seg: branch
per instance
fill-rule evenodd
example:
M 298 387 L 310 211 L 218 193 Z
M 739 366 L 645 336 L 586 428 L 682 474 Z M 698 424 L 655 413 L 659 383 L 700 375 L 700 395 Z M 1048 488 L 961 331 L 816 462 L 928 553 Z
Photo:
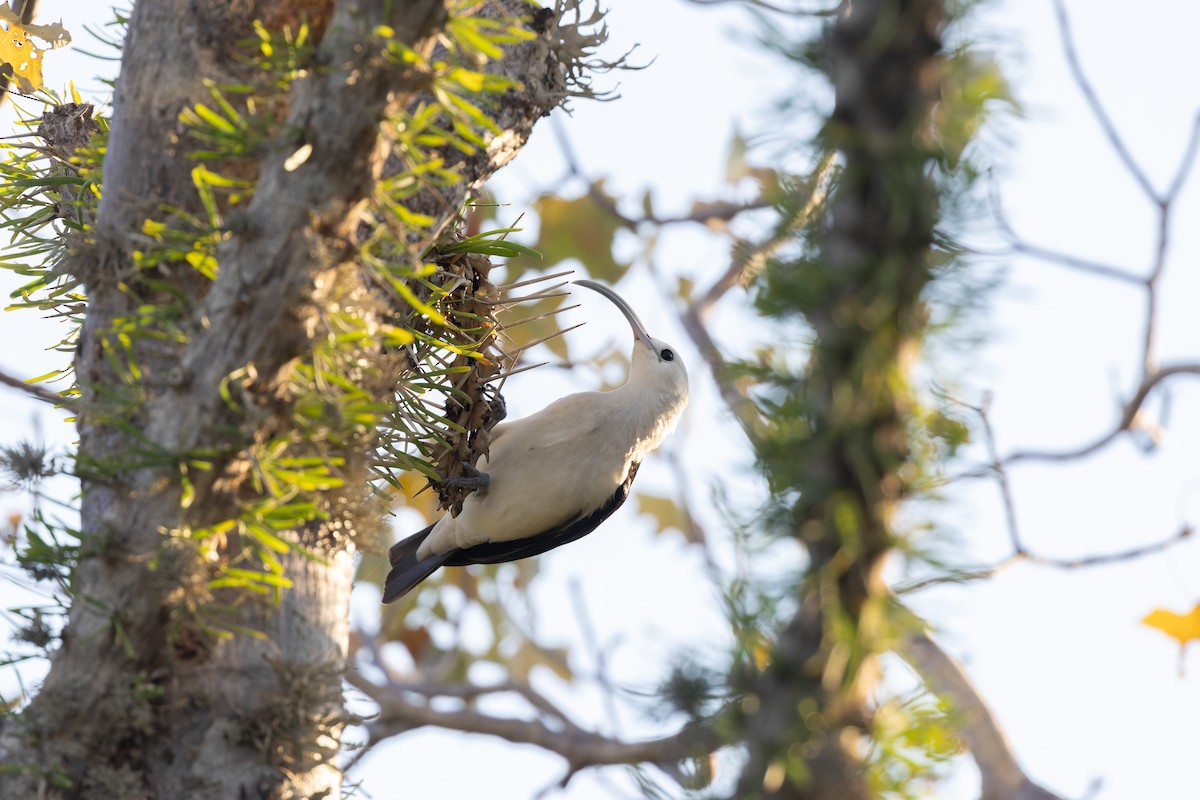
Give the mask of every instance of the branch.
M 613 198 L 600 190 L 598 184 L 587 177 L 576 155 L 559 117 L 555 117 L 550 121 L 570 176 L 583 182 L 586 186 L 588 197 L 602 209 L 627 228 L 635 229 L 645 224 L 660 226 L 689 223 L 709 226 L 715 223 L 726 223 L 745 212 L 771 208 L 773 203 L 762 199 L 744 203 L 721 201 L 703 204 L 694 204 L 692 213 L 663 217 L 650 213 L 635 218 L 622 212 Z
M 1002 463 L 1008 465 L 1022 461 L 1049 461 L 1060 462 L 1087 457 L 1097 452 L 1119 437 L 1122 433 L 1135 429 L 1141 408 L 1152 391 L 1162 382 L 1177 375 L 1188 375 L 1200 377 L 1200 363 L 1185 363 L 1155 369 L 1146 375 L 1132 397 L 1121 409 L 1120 419 L 1114 428 L 1089 444 L 1073 450 L 1063 451 L 1019 451 L 1008 456 Z
M 978 255 L 1000 257 L 1016 253 L 1030 256 L 1049 263 L 1073 269 L 1100 277 L 1144 287 L 1147 279 L 1122 268 L 1061 252 L 1027 242 L 1018 235 L 1007 216 L 995 181 L 990 184 L 989 200 L 993 215 L 1002 232 L 1009 241 L 1009 250 L 989 252 L 970 248 L 965 248 L 970 252 Z
M 611 728 L 614 733 L 620 733 L 620 719 L 615 701 L 615 687 L 608 670 L 608 660 L 588 611 L 580 582 L 576 579 L 572 579 L 569 584 L 572 604 L 580 634 L 589 649 L 595 665 L 595 680 L 602 691 L 602 695 Z
M 1142 168 L 1135 160 L 1082 68 L 1075 45 L 1064 0 L 1053 0 L 1063 48 L 1071 74 L 1114 151 L 1147 198 L 1157 207 L 1159 215 L 1159 229 L 1151 269 L 1143 282 L 1146 292 L 1146 319 L 1143 340 L 1142 369 L 1144 377 L 1148 377 L 1154 369 L 1154 348 L 1158 299 L 1158 284 L 1165 270 L 1169 242 L 1172 207 L 1184 185 L 1194 163 L 1200 142 L 1200 114 L 1194 119 L 1187 145 L 1167 192 L 1163 194 L 1157 191 Z
M 667 765 L 710 754 L 722 745 L 709 728 L 693 724 L 670 736 L 638 742 L 624 742 L 587 731 L 574 723 L 548 700 L 528 686 L 509 684 L 492 688 L 473 687 L 479 693 L 514 691 L 526 699 L 537 698 L 531 704 L 544 713 L 549 710 L 554 725 L 538 718 L 531 720 L 497 717 L 466 708 L 455 710 L 436 710 L 429 705 L 409 702 L 405 685 L 380 685 L 367 680 L 360 674 L 350 670 L 345 679 L 380 706 L 380 716 L 368 726 L 371 747 L 385 739 L 420 727 L 429 726 L 497 737 L 513 743 L 534 745 L 562 757 L 569 765 L 568 776 L 587 767 L 606 765 L 649 763 Z M 431 699 L 436 696 L 464 697 L 464 687 L 423 685 L 420 693 Z
M 715 304 L 731 289 L 737 285 L 747 286 L 765 267 L 769 259 L 787 243 L 795 240 L 795 235 L 808 221 L 813 211 L 825 201 L 836 162 L 836 151 L 830 149 L 822 157 L 807 180 L 808 194 L 804 201 L 783 217 L 783 222 L 771 236 L 757 245 L 744 244 L 742 248 L 735 250 L 735 256 L 725 274 L 720 277 L 700 299 L 692 303 L 691 309 L 700 321 L 704 322 Z
M 1145 173 L 1133 157 L 1082 68 L 1075 46 L 1069 20 L 1063 0 L 1053 0 L 1063 49 L 1072 76 L 1116 154 L 1130 174 L 1139 185 L 1146 196 L 1160 206 L 1165 203 L 1165 199 L 1158 194 Z
M 994 432 L 988 411 L 990 396 L 985 398 L 980 406 L 963 405 L 977 413 L 980 418 L 984 433 L 988 457 L 1000 488 L 1008 534 L 1015 554 L 1022 554 L 1026 552 L 1021 540 L 1015 509 L 1015 502 L 1005 466 L 999 455 Z
M 1081 457 L 1097 451 L 1124 431 L 1133 428 L 1139 410 L 1148 395 L 1158 383 L 1173 375 L 1182 374 L 1200 375 L 1200 364 L 1184 364 L 1161 369 L 1142 382 L 1133 399 L 1123 408 L 1121 421 L 1117 428 L 1092 444 L 1075 451 L 1052 453 L 1018 453 L 1004 460 L 999 457 L 994 432 L 988 412 L 988 398 L 979 407 L 960 401 L 955 401 L 978 414 L 981 420 L 989 462 L 987 471 L 980 470 L 972 477 L 981 477 L 989 473 L 996 479 L 1000 489 L 1008 534 L 1012 549 L 1011 555 L 990 566 L 957 570 L 923 579 L 894 588 L 896 595 L 912 593 L 931 586 L 947 583 L 962 583 L 989 578 L 1021 561 L 1067 570 L 1127 561 L 1163 551 L 1189 538 L 1194 530 L 1186 525 L 1172 535 L 1160 541 L 1113 553 L 1085 556 L 1072 559 L 1058 559 L 1037 555 L 1026 548 L 1020 535 L 1015 510 L 1015 502 L 1005 466 L 1015 461 L 1036 459 L 1065 460 Z
M 959 663 L 925 633 L 912 631 L 898 651 L 924 678 L 928 686 L 937 694 L 947 698 L 962 715 L 957 729 L 981 772 L 982 800 L 1063 800 L 1060 796 L 1036 784 L 1024 773 L 1000 724 Z
M 0 369 L 0 383 L 23 392 L 36 399 L 54 406 L 67 406 L 68 402 L 65 398 L 40 386 L 28 383 L 12 376 Z
M 1167 204 L 1173 202 L 1182 189 L 1194 163 L 1198 148 L 1200 148 L 1200 112 L 1193 119 L 1193 123 L 1188 142 L 1165 199 Z
M 1063 570 L 1072 570 L 1129 561 L 1165 551 L 1189 539 L 1195 531 L 1190 525 L 1184 525 L 1179 530 L 1167 537 L 1158 541 L 1111 553 L 1090 555 L 1067 559 L 1046 557 L 1024 550 L 1012 553 L 1004 559 L 990 566 L 961 570 L 918 580 L 895 588 L 894 592 L 898 595 L 909 594 L 936 585 L 951 583 L 963 583 L 992 577 L 1018 563 L 1026 562 Z

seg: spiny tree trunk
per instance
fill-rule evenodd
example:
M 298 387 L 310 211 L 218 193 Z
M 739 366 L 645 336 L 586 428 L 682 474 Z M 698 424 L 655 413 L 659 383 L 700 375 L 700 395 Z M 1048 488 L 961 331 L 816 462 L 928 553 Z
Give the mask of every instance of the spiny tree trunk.
M 903 469 L 909 456 L 906 422 L 912 411 L 907 378 L 927 321 L 922 293 L 931 278 L 931 254 L 939 194 L 928 176 L 936 154 L 927 142 L 929 116 L 941 85 L 940 34 L 946 17 L 940 0 L 856 0 L 828 31 L 821 60 L 835 87 L 835 109 L 822 135 L 826 145 L 840 152 L 844 167 L 814 237 L 818 254 L 810 261 L 772 266 L 768 289 L 794 301 L 816 334 L 805 375 L 786 386 L 789 408 L 806 423 L 787 427 L 800 432 L 760 443 L 760 453 L 777 484 L 797 487 L 800 499 L 792 509 L 792 531 L 811 557 L 797 613 L 776 642 L 771 665 L 749 680 L 744 729 L 750 757 L 737 796 L 829 800 L 855 800 L 874 796 L 863 761 L 863 735 L 872 724 L 867 703 L 875 679 L 874 656 L 888 645 L 888 594 L 879 572 L 891 546 L 893 517 L 905 488 Z
M 418 54 L 430 54 L 447 16 L 446 0 L 259 0 L 252 2 L 168 0 L 135 4 L 124 49 L 94 234 L 65 266 L 85 283 L 89 299 L 74 366 L 81 391 L 79 469 L 83 479 L 81 551 L 74 581 L 74 604 L 47 679 L 27 710 L 0 727 L 0 763 L 7 765 L 0 798 L 275 798 L 340 796 L 340 772 L 332 762 L 342 724 L 341 675 L 348 641 L 348 602 L 356 537 L 376 523 L 363 468 L 373 443 L 368 432 L 334 449 L 346 485 L 319 497 L 326 518 L 282 535 L 324 560 L 324 564 L 291 552 L 278 555 L 293 588 L 283 590 L 278 607 L 225 593 L 208 596 L 205 557 L 224 558 L 233 547 L 201 551 L 178 532 L 236 518 L 252 495 L 245 444 L 266 442 L 290 425 L 288 380 L 322 333 L 321 313 L 334 303 L 364 315 L 377 314 L 367 277 L 354 264 L 364 205 L 388 164 L 379 123 L 427 90 L 426 77 L 403 61 L 384 58 L 374 34 L 384 25 Z M 192 176 L 198 145 L 178 119 L 183 110 L 211 100 L 208 86 L 247 81 L 256 67 L 236 56 L 258 21 L 295 28 L 307 18 L 318 42 L 314 67 L 294 84 L 286 100 L 286 135 L 238 162 L 240 175 L 256 181 L 252 201 L 228 215 L 217 251 L 220 273 L 210 283 L 180 264 L 134 265 L 144 219 L 157 219 L 165 206 L 203 214 Z M 535 40 L 514 46 L 488 71 L 517 77 L 525 86 L 505 96 L 493 145 L 462 161 L 460 183 L 412 198 L 412 205 L 451 219 L 467 195 L 520 148 L 534 123 L 567 95 L 568 70 L 557 25 L 542 19 Z M 181 338 L 134 339 L 126 352 L 115 330 L 145 307 L 179 303 Z M 262 633 L 216 640 L 199 621 L 209 604 L 232 598 L 241 604 L 237 624 Z M 387 403 L 401 364 L 374 347 L 375 362 L 358 377 L 375 399 Z M 495 0 L 480 14 L 531 14 L 519 0 Z M 205 460 L 212 468 L 192 471 L 186 493 L 180 468 Z M 312 149 L 300 165 L 289 161 L 302 146 Z

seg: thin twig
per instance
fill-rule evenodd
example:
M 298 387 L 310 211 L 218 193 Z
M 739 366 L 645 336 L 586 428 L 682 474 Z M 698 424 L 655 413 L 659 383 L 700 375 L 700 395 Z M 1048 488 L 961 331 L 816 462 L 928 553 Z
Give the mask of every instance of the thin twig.
M 1123 562 L 1162 552 L 1190 538 L 1194 532 L 1190 526 L 1184 525 L 1179 531 L 1160 541 L 1107 554 L 1100 554 L 1069 559 L 1050 558 L 1027 553 L 1021 554 L 1024 559 L 1033 563 L 1063 570 L 1071 570 L 1089 567 Z
M 1144 378 L 1131 399 L 1122 407 L 1119 421 L 1114 428 L 1092 442 L 1077 449 L 1064 451 L 1020 451 L 1007 456 L 1002 463 L 1008 465 L 1022 461 L 1053 461 L 1058 462 L 1080 459 L 1094 454 L 1118 438 L 1121 434 L 1134 428 L 1140 411 L 1147 398 L 1159 384 L 1172 377 L 1179 375 L 1200 376 L 1200 363 L 1184 363 L 1158 368 Z
M 32 397 L 46 403 L 56 406 L 70 407 L 69 401 L 58 393 L 49 391 L 38 385 L 27 383 L 0 370 L 0 383 L 23 392 Z
M 620 720 L 615 700 L 615 688 L 609 676 L 607 657 L 600 643 L 586 605 L 578 579 L 572 579 L 569 584 L 572 603 L 579 626 L 579 632 L 590 650 L 596 666 L 595 677 L 597 684 L 601 687 L 606 711 L 613 733 L 620 734 Z
M 989 185 L 989 202 L 994 219 L 1009 242 L 1009 250 L 988 252 L 983 250 L 966 248 L 968 252 L 989 257 L 1000 257 L 1016 253 L 1033 257 L 1046 262 L 1091 274 L 1100 277 L 1112 279 L 1142 287 L 1146 286 L 1147 278 L 1133 273 L 1126 269 L 1061 252 L 1027 242 L 1020 237 L 1011 223 L 1004 208 L 997 183 L 993 179 Z
M 693 224 L 708 225 L 715 222 L 728 222 L 743 213 L 770 208 L 774 205 L 764 198 L 745 203 L 717 202 L 695 207 L 691 213 L 663 217 L 652 213 L 636 217 L 625 214 L 619 208 L 615 200 L 601 191 L 597 182 L 588 178 L 575 154 L 573 147 L 559 118 L 554 117 L 551 124 L 570 176 L 583 182 L 590 199 L 625 227 L 635 229 L 643 225 L 665 226 L 679 224 Z
M 979 406 L 966 405 L 979 416 L 983 430 L 988 457 L 1000 489 L 1008 534 L 1015 554 L 1022 555 L 1026 552 L 1020 536 L 1012 489 L 1004 463 L 1000 458 L 993 426 L 990 419 L 989 410 L 991 398 L 988 394 Z
M 427 726 L 495 736 L 514 743 L 531 744 L 564 757 L 573 772 L 591 766 L 646 763 L 667 764 L 711 752 L 721 746 L 710 729 L 689 725 L 670 736 L 638 742 L 624 742 L 587 731 L 573 724 L 548 726 L 540 719 L 531 720 L 496 717 L 470 709 L 440 710 L 425 704 L 413 704 L 406 699 L 405 691 L 389 685 L 377 685 L 351 669 L 346 676 L 348 682 L 380 706 L 379 718 L 367 725 L 371 741 L 368 747 L 390 737 L 417 728 Z
M 989 250 L 967 246 L 962 248 L 966 254 L 994 258 L 1002 258 L 1018 254 L 1032 257 L 1050 264 L 1056 265 L 1138 286 L 1144 286 L 1145 279 L 1129 272 L 1122 268 L 1064 253 L 1022 241 L 1012 241 L 1007 249 L 999 250 Z
M 896 587 L 893 591 L 898 595 L 907 595 L 937 585 L 952 583 L 966 583 L 990 578 L 1020 562 L 1025 562 L 1067 571 L 1130 561 L 1165 551 L 1191 538 L 1195 530 L 1187 524 L 1171 535 L 1158 541 L 1110 553 L 1097 554 L 1072 558 L 1054 558 L 1038 555 L 1027 550 L 1015 552 L 993 565 L 950 572 L 925 578 Z
M 1149 377 L 1155 370 L 1155 345 L 1158 307 L 1158 286 L 1166 268 L 1170 239 L 1171 216 L 1174 202 L 1184 186 L 1200 146 L 1200 115 L 1194 119 L 1188 141 L 1176 172 L 1166 193 L 1158 192 L 1130 151 L 1081 66 L 1064 1 L 1054 0 L 1054 6 L 1064 52 L 1071 74 L 1114 151 L 1147 198 L 1156 206 L 1159 215 L 1158 232 L 1150 273 L 1144 278 L 1146 314 L 1142 342 L 1141 370 L 1144 377 Z
M 1148 198 L 1160 206 L 1164 201 L 1132 155 L 1083 69 L 1077 53 L 1064 0 L 1053 0 L 1062 45 L 1072 77 L 1083 95 L 1089 107 L 1110 143 L 1117 156 Z
M 948 584 L 963 584 L 991 578 L 1022 560 L 1021 556 L 1010 556 L 992 565 L 974 568 L 957 569 L 920 579 L 893 587 L 893 591 L 898 597 L 918 592 L 933 586 Z

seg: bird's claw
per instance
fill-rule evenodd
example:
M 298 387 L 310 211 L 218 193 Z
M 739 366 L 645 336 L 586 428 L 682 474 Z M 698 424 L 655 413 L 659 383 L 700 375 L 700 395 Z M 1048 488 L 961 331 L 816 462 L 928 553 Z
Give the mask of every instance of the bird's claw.
M 484 425 L 484 430 L 490 431 L 493 427 L 506 418 L 507 414 L 507 407 L 503 395 L 496 391 L 488 402 L 488 411 Z
M 464 461 L 460 462 L 463 468 L 463 475 L 447 478 L 439 481 L 437 485 L 439 489 L 461 488 L 478 492 L 483 492 L 489 487 L 491 478 L 489 474 L 481 471 Z

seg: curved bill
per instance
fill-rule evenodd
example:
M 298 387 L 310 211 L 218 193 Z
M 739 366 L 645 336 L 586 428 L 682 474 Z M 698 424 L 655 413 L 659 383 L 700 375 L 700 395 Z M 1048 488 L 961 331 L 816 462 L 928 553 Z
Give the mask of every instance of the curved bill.
M 607 286 L 587 279 L 580 279 L 572 282 L 597 292 L 605 296 L 617 306 L 629 322 L 637 339 L 653 352 L 657 349 L 634 311 L 617 293 Z

